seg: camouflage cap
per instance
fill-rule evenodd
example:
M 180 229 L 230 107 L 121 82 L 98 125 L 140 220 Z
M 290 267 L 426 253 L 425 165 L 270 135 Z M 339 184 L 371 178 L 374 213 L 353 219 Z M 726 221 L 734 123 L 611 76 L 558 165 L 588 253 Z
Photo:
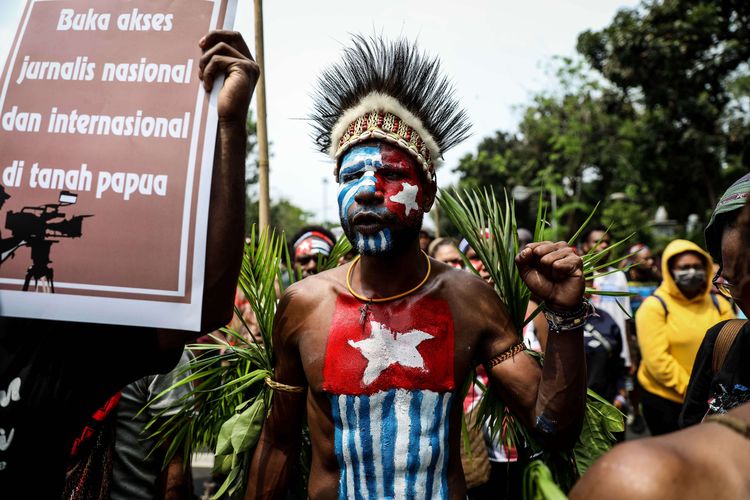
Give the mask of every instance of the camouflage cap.
M 715 208 L 705 229 L 704 235 L 707 249 L 715 262 L 721 264 L 721 240 L 724 228 L 728 222 L 734 220 L 750 196 L 750 174 L 746 174 L 731 185 L 722 196 Z

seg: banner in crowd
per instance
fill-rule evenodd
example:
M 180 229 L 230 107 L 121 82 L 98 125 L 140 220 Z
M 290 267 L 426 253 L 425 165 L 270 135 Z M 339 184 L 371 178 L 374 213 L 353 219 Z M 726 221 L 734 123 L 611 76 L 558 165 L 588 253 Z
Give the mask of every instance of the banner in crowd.
M 22 317 L 197 330 L 200 324 L 209 198 L 217 119 L 216 104 L 220 80 L 209 96 L 197 76 L 201 51 L 197 41 L 211 29 L 232 27 L 237 0 L 27 0 L 2 75 L 0 97 L 0 315 Z

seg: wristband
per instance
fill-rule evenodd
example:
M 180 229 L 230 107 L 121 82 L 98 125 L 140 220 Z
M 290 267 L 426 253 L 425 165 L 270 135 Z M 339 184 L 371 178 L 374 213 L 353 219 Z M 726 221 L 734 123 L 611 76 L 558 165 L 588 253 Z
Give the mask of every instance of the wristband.
M 594 312 L 594 308 L 586 298 L 584 298 L 579 308 L 571 312 L 562 312 L 554 311 L 545 307 L 543 311 L 551 331 L 556 332 L 568 331 L 576 329 L 583 326 L 586 321 Z

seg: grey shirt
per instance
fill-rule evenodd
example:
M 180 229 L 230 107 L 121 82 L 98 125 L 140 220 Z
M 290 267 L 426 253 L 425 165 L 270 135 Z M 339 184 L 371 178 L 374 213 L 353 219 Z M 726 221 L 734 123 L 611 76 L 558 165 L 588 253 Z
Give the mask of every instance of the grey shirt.
M 157 400 L 138 416 L 138 412 L 155 397 L 183 378 L 189 376 L 191 372 L 183 370 L 191 358 L 189 350 L 184 350 L 178 364 L 171 372 L 161 375 L 150 375 L 130 384 L 123 389 L 117 409 L 116 438 L 113 465 L 113 473 L 110 497 L 113 500 L 132 500 L 145 499 L 152 500 L 158 497 L 157 482 L 163 463 L 163 454 L 156 451 L 149 458 L 148 455 L 155 443 L 155 439 L 147 439 L 141 432 L 153 416 L 166 409 L 164 416 L 174 415 L 179 409 L 173 405 L 191 391 L 191 384 L 187 383 L 169 392 Z

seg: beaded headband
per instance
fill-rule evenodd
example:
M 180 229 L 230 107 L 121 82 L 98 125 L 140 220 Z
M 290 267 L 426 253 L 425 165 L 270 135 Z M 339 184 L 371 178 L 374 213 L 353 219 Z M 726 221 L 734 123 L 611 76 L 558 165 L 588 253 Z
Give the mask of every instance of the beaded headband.
M 428 179 L 433 180 L 435 175 L 436 163 L 435 159 L 439 159 L 440 151 L 433 138 L 422 125 L 421 121 L 391 96 L 373 92 L 361 99 L 358 105 L 344 112 L 331 131 L 331 148 L 329 152 L 333 159 L 337 160 L 334 175 L 338 176 L 338 159 L 352 146 L 369 139 L 378 139 L 387 141 L 403 149 L 413 156 L 422 167 Z

